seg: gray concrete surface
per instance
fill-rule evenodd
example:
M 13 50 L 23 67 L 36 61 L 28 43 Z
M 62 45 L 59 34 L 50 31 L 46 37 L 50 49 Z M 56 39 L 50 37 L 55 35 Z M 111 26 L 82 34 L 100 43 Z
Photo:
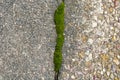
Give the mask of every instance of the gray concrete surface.
M 55 26 L 53 20 L 53 18 L 54 12 L 57 6 L 57 2 L 54 0 L 0 0 L 0 80 L 53 80 L 54 76 L 53 63 L 53 54 L 54 50 L 56 33 L 55 32 Z

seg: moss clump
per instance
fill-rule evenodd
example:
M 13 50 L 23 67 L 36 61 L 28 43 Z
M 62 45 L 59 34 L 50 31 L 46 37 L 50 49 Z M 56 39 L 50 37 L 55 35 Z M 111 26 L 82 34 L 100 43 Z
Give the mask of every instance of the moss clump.
M 57 72 L 58 74 L 60 67 L 61 69 L 62 59 L 62 49 L 64 41 L 64 34 L 63 36 L 64 30 L 64 2 L 62 2 L 55 11 L 54 17 L 54 21 L 56 26 L 56 32 L 57 34 L 56 43 L 54 55 L 54 61 L 53 59 L 54 63 L 54 68 L 55 72 Z
M 62 2 L 58 7 L 55 12 L 54 17 L 54 21 L 56 25 L 56 33 L 59 34 L 63 34 L 64 30 L 64 3 Z
M 55 47 L 55 50 L 61 50 L 62 52 L 62 48 L 64 41 L 64 35 L 59 35 L 61 34 L 57 35 L 56 42 L 57 43 Z

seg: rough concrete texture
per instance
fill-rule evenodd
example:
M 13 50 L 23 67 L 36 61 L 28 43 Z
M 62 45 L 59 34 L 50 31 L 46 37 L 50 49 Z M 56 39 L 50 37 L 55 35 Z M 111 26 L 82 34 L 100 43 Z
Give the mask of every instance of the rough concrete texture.
M 0 0 L 0 80 L 53 80 L 54 76 L 53 63 L 53 54 L 54 50 L 56 33 L 55 32 L 55 27 L 53 19 L 54 12 L 57 6 L 57 2 L 54 0 Z
M 120 80 L 120 0 L 69 0 L 65 0 L 66 7 L 65 10 L 65 24 L 66 28 L 65 29 L 65 41 L 63 51 L 63 65 L 61 69 L 61 73 L 60 80 Z

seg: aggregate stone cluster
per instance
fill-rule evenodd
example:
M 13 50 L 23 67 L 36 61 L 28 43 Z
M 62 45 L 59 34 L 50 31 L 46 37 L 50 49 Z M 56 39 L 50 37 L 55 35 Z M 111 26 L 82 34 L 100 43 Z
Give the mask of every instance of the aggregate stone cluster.
M 68 0 L 70 1 L 66 1 L 66 11 L 65 16 L 66 14 L 65 21 L 66 26 L 65 33 L 65 42 L 63 50 L 64 61 L 63 62 L 63 66 L 61 70 L 61 75 L 60 80 L 120 80 L 120 0 L 78 0 L 72 1 L 74 0 Z

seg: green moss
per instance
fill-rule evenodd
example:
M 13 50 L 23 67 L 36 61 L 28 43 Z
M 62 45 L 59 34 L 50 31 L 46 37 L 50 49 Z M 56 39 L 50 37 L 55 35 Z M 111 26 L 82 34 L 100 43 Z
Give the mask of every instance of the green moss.
M 56 43 L 55 49 L 60 50 L 62 50 L 62 48 L 64 41 L 64 35 L 58 35 L 56 41 L 57 45 Z
M 62 34 L 64 31 L 64 3 L 62 2 L 58 7 L 55 12 L 54 17 L 54 21 L 56 25 L 56 30 L 57 34 Z
M 56 26 L 56 32 L 57 34 L 56 43 L 54 55 L 54 68 L 55 72 L 59 72 L 60 67 L 61 69 L 62 59 L 62 49 L 64 41 L 64 34 L 63 36 L 64 30 L 64 3 L 62 2 L 55 11 L 54 17 L 54 21 Z
M 54 53 L 54 65 L 55 63 L 54 68 L 55 72 L 58 72 L 61 66 L 62 62 L 62 52 L 60 50 L 56 50 Z

